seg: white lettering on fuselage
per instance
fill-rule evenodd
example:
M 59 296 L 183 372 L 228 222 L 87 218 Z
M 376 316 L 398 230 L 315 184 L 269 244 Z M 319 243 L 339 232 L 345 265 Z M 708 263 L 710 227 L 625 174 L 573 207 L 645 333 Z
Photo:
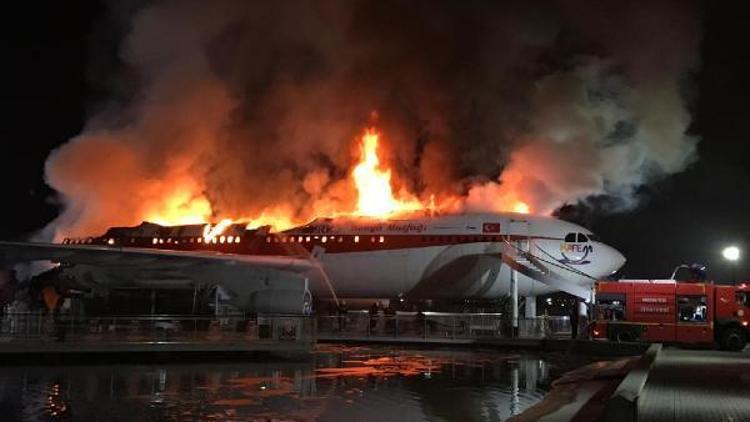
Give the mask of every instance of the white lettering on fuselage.
M 330 225 L 317 225 L 307 226 L 300 230 L 299 233 L 312 234 L 352 233 L 361 234 L 376 234 L 396 233 L 400 234 L 417 233 L 424 233 L 427 229 L 427 225 L 420 223 L 377 223 L 373 224 L 358 224 L 347 226 L 341 229 L 334 230 L 334 227 Z

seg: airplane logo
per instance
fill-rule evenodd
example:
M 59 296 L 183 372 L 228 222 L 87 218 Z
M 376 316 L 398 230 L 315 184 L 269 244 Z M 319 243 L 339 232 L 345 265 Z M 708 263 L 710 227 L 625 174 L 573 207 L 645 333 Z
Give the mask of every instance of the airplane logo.
M 565 242 L 560 245 L 560 249 L 563 259 L 558 260 L 560 263 L 572 265 L 584 265 L 590 263 L 591 261 L 586 259 L 593 250 L 593 246 L 586 243 L 569 243 Z

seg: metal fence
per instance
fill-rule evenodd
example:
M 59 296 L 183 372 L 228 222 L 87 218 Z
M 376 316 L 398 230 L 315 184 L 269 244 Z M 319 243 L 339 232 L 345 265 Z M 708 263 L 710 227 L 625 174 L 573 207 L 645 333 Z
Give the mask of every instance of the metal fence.
M 334 316 L 318 316 L 318 334 L 322 336 L 346 338 L 369 337 L 418 338 L 431 339 L 468 339 L 484 337 L 509 338 L 550 338 L 570 336 L 571 332 L 569 317 L 558 317 L 542 316 L 535 318 L 520 318 L 517 332 L 514 336 L 510 319 L 502 314 L 488 313 L 441 313 L 435 312 L 415 313 L 398 313 L 394 315 L 371 315 L 367 312 L 350 311 L 345 314 Z
M 39 313 L 14 313 L 3 315 L 0 321 L 0 343 L 14 341 L 94 342 L 133 343 L 174 343 L 197 342 L 232 343 L 250 341 L 280 341 L 315 342 L 315 321 L 312 317 L 279 315 L 257 316 L 175 316 L 171 315 L 141 316 L 117 316 L 95 317 L 63 314 Z
M 569 316 L 541 316 L 534 318 L 519 318 L 518 338 L 570 338 L 572 331 L 571 322 Z
M 384 314 L 371 315 L 367 312 L 351 311 L 343 315 L 314 317 L 275 315 L 248 316 L 242 315 L 208 316 L 181 316 L 167 315 L 145 316 L 109 316 L 95 317 L 65 314 L 37 313 L 12 313 L 0 317 L 0 343 L 14 341 L 137 343 L 182 343 L 189 342 L 232 343 L 254 341 L 289 341 L 314 343 L 318 335 L 330 338 L 348 338 L 377 337 L 438 339 L 509 338 L 550 338 L 571 337 L 570 318 L 543 316 L 535 318 L 519 318 L 518 329 L 515 334 L 509 318 L 501 314 L 487 313 L 440 313 L 436 312 Z

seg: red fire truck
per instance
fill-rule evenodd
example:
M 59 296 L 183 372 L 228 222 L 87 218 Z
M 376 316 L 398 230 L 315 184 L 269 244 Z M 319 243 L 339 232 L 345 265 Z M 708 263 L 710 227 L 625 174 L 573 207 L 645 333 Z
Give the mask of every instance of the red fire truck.
M 615 341 L 636 341 L 718 346 L 726 350 L 742 350 L 747 343 L 750 315 L 750 285 L 743 283 L 735 285 L 717 285 L 704 283 L 678 282 L 671 280 L 634 280 L 614 282 L 597 282 L 596 287 L 596 303 L 593 317 L 592 332 L 594 339 L 607 339 Z

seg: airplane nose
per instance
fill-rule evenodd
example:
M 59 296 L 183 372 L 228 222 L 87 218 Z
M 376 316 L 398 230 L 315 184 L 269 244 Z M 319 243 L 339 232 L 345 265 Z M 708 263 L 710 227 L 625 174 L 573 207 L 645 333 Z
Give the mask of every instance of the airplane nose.
M 607 246 L 608 250 L 608 254 L 610 255 L 610 261 L 612 264 L 612 268 L 610 274 L 620 269 L 626 262 L 626 257 L 620 252 L 616 249 L 610 246 Z

